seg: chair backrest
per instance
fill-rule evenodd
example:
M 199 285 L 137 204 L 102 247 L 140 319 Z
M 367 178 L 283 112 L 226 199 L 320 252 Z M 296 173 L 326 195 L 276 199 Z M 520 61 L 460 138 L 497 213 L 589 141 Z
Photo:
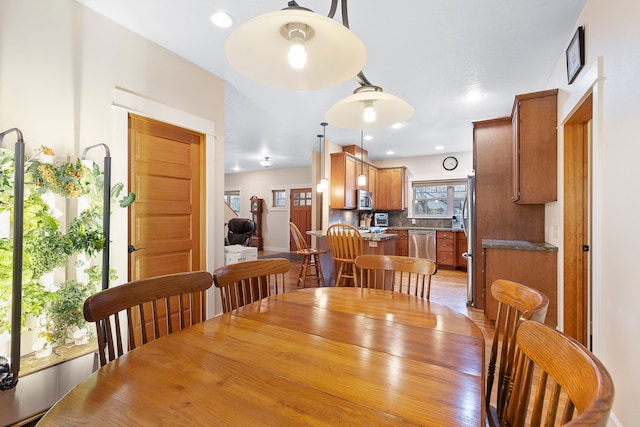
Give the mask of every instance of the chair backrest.
M 355 258 L 363 254 L 363 239 L 358 229 L 351 225 L 347 224 L 332 224 L 327 230 L 326 235 L 329 246 L 335 260 L 338 261 L 343 261 L 354 262 Z
M 486 403 L 488 420 L 490 425 L 496 425 L 504 410 L 508 390 L 513 379 L 512 375 L 515 353 L 515 344 L 517 327 L 522 320 L 535 320 L 544 323 L 549 303 L 548 297 L 538 290 L 529 287 L 509 280 L 498 279 L 492 283 L 491 288 L 492 295 L 498 303 L 492 346 L 488 366 L 486 388 Z M 494 382 L 496 383 L 495 409 L 490 406 L 491 402 Z M 495 377 L 496 366 L 498 366 L 497 381 Z
M 214 285 L 220 290 L 223 312 L 228 312 L 271 295 L 285 292 L 285 276 L 290 269 L 290 262 L 283 258 L 252 260 L 223 266 L 216 269 L 213 274 Z
M 98 349 L 101 367 L 125 353 L 125 347 L 129 350 L 165 335 L 203 321 L 206 317 L 206 307 L 205 294 L 213 282 L 211 273 L 205 271 L 195 271 L 153 277 L 130 282 L 101 291 L 87 298 L 84 304 L 84 318 L 90 322 L 95 322 L 98 342 Z M 126 312 L 127 327 L 126 336 L 122 329 L 119 314 Z
M 583 426 L 606 426 L 614 399 L 614 386 L 610 375 L 602 363 L 581 344 L 572 338 L 548 326 L 536 321 L 524 321 L 519 327 L 517 333 L 517 343 L 516 366 L 513 389 L 507 403 L 507 409 L 500 423 L 511 426 L 532 425 L 556 426 L 560 425 Z
M 245 246 L 250 246 L 255 227 L 254 221 L 244 218 L 231 218 L 228 223 L 228 234 L 225 243 L 227 245 L 234 245 L 239 244 Z
M 360 271 L 360 286 L 369 288 L 388 289 L 429 299 L 431 278 L 437 271 L 436 263 L 432 260 L 402 256 L 382 255 L 359 255 L 355 261 L 355 265 Z
M 291 234 L 297 249 L 297 251 L 301 252 L 305 252 L 309 250 L 309 245 L 308 245 L 304 236 L 294 222 L 290 222 L 290 228 Z

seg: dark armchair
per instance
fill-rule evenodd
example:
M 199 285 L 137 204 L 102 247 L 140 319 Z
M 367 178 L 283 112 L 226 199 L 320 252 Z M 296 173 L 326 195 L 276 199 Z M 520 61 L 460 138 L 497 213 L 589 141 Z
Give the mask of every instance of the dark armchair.
M 242 218 L 231 218 L 228 223 L 228 234 L 225 240 L 225 245 L 235 245 L 237 244 L 245 246 L 251 246 L 251 241 L 255 228 L 255 224 L 253 220 Z

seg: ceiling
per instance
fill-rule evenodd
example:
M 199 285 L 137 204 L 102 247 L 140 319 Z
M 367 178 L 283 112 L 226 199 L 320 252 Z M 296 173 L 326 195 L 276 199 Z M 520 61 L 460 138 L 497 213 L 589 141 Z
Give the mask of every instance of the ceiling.
M 586 0 L 451 0 L 443 1 L 407 0 L 351 0 L 348 5 L 349 28 L 365 43 L 368 56 L 363 72 L 371 83 L 413 105 L 415 113 L 401 128 L 364 131 L 373 139 L 363 142 L 371 161 L 391 157 L 409 157 L 470 151 L 472 146 L 472 121 L 509 115 L 515 95 L 546 89 L 547 82 L 567 46 Z M 351 94 L 359 86 L 355 79 L 328 89 L 309 91 L 290 91 L 270 88 L 251 81 L 233 69 L 225 58 L 224 45 L 228 34 L 239 25 L 256 16 L 285 8 L 287 0 L 77 0 L 81 3 L 181 56 L 225 80 L 225 173 L 244 172 L 263 169 L 258 162 L 268 155 L 273 162 L 272 169 L 311 165 L 311 151 L 318 149 L 324 114 L 334 103 Z M 341 145 L 360 144 L 360 131 L 342 129 L 329 125 L 326 129 L 326 138 Z M 225 10 L 235 18 L 235 25 L 222 30 L 211 24 L 210 15 L 214 10 Z M 325 15 L 329 12 L 331 0 L 298 0 L 299 5 Z M 474 102 L 466 99 L 472 93 L 479 93 L 482 97 Z M 338 11 L 335 19 L 341 22 Z

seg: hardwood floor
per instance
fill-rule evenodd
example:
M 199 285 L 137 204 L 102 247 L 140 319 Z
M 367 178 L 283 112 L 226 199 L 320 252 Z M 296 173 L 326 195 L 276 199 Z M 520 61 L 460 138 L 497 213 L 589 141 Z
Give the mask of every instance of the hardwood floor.
M 477 324 L 484 334 L 485 340 L 485 359 L 488 363 L 493 337 L 494 329 L 493 322 L 487 319 L 484 314 L 483 310 L 467 307 L 467 277 L 466 272 L 454 270 L 439 269 L 432 279 L 430 300 L 447 306 L 465 315 Z M 292 262 L 290 271 L 286 278 L 286 285 L 285 289 L 288 291 L 298 289 L 296 285 L 300 267 L 299 263 Z M 257 257 L 275 254 L 278 252 L 260 251 Z

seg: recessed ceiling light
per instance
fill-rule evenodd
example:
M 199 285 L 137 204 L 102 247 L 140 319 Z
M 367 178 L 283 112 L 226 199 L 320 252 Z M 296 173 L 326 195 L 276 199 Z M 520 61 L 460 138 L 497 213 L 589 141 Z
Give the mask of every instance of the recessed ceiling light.
M 391 155 L 395 154 L 394 151 L 390 150 L 386 152 L 387 155 Z
M 436 145 L 435 150 L 443 150 L 444 148 L 444 146 L 437 146 Z
M 373 139 L 373 136 L 369 135 L 366 136 L 365 135 L 363 139 L 369 141 Z
M 392 125 L 391 128 L 396 129 L 398 129 L 404 126 L 404 123 L 396 123 Z
M 229 14 L 223 11 L 215 11 L 211 16 L 211 20 L 213 24 L 221 28 L 227 28 L 233 25 L 234 21 L 233 17 Z

